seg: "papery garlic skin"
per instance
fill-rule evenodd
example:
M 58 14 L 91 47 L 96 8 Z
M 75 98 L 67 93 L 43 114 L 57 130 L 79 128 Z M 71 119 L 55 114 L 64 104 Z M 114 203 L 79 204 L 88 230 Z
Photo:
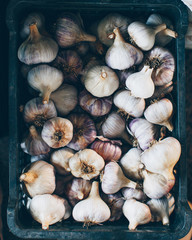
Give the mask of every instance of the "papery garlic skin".
M 144 115 L 146 119 L 150 122 L 154 124 L 162 125 L 167 127 L 169 131 L 171 131 L 173 130 L 173 126 L 170 119 L 173 113 L 173 106 L 170 100 L 166 98 L 165 98 L 158 101 L 158 100 L 153 103 L 149 106 L 147 108 L 144 112 Z
M 143 191 L 139 189 L 127 188 L 128 187 L 124 188 L 121 191 L 123 195 L 126 200 L 133 199 L 135 199 L 139 201 L 145 201 L 147 197 Z
M 131 92 L 133 96 L 140 98 L 148 98 L 152 96 L 154 92 L 155 88 L 154 84 L 151 77 L 153 69 L 150 69 L 149 66 L 144 66 L 142 70 L 139 72 L 134 73 L 129 76 L 126 81 L 126 85 L 127 87 Z
M 102 157 L 93 150 L 91 149 L 85 149 L 76 153 L 69 161 L 69 166 L 71 170 L 72 175 L 76 176 L 74 177 L 79 177 L 85 179 L 85 180 L 89 180 L 99 175 L 101 171 L 104 167 L 105 163 Z
M 123 206 L 123 212 L 124 216 L 128 219 L 129 223 L 129 227 L 128 225 L 129 230 L 135 230 L 138 225 L 149 223 L 151 220 L 151 213 L 149 207 L 145 204 L 137 201 L 133 199 L 129 199 L 131 200 L 126 200 Z

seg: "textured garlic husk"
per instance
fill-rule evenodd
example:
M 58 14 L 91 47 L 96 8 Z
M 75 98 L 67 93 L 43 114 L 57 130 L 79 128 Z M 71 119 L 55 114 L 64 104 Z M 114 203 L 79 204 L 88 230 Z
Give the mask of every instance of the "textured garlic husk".
M 79 178 L 74 178 L 74 179 L 65 185 L 65 191 L 64 189 L 65 194 L 67 197 L 71 205 L 74 206 L 80 201 L 88 197 L 89 194 L 91 190 L 91 185 L 92 185 L 90 181 L 88 180 L 83 179 Z
M 153 95 L 155 88 L 154 84 L 151 77 L 153 70 L 153 68 L 149 68 L 149 66 L 144 66 L 142 70 L 139 72 L 134 73 L 129 76 L 126 81 L 126 87 L 130 90 L 132 95 L 138 98 L 143 98 L 145 99 L 150 97 Z
M 122 152 L 120 146 L 122 145 L 121 141 L 116 140 L 112 140 L 105 138 L 102 136 L 98 136 L 96 140 L 91 144 L 90 148 L 97 152 L 100 156 L 102 156 L 105 161 L 117 161 L 120 159 Z
M 104 168 L 105 163 L 103 158 L 93 150 L 91 149 L 85 149 L 76 153 L 69 161 L 69 166 L 71 170 L 72 175 L 76 177 L 82 178 L 86 180 L 89 180 L 93 178 L 98 176 L 103 168 Z
M 169 131 L 171 131 L 173 130 L 173 126 L 171 120 L 171 119 L 173 112 L 173 106 L 170 100 L 166 98 L 163 99 L 155 101 L 149 106 L 147 108 L 144 112 L 144 115 L 146 119 L 150 122 L 154 124 L 162 125 L 167 127 Z
M 32 197 L 43 194 L 51 194 L 54 192 L 55 188 L 55 178 L 54 167 L 50 164 L 44 161 L 40 160 L 30 164 L 30 165 L 26 167 L 20 177 L 20 181 L 23 182 L 25 188 L 29 196 Z
M 69 159 L 73 156 L 75 152 L 73 150 L 66 147 L 63 148 L 58 150 L 52 153 L 50 161 L 52 165 L 56 168 L 57 172 L 62 175 L 68 175 L 70 172 L 69 163 Z
M 165 95 L 171 92 L 172 92 L 173 88 L 173 81 L 170 82 L 162 86 L 156 86 L 155 89 L 154 93 L 151 97 L 150 99 L 152 100 L 154 99 L 158 99 L 158 98 L 160 99 L 164 97 L 165 97 Z
M 48 120 L 57 116 L 57 112 L 54 104 L 53 101 L 49 101 L 49 103 L 45 104 L 42 103 L 42 99 L 40 98 L 34 98 L 27 102 L 24 108 L 23 114 L 24 118 L 24 121 L 29 124 L 33 124 L 37 127 L 43 127 L 44 123 Z
M 135 230 L 138 225 L 140 225 L 148 223 L 151 221 L 151 215 L 150 208 L 145 204 L 135 200 L 136 199 L 129 199 L 131 200 L 126 200 L 123 206 L 123 212 L 124 216 L 128 219 L 129 223 L 128 229 L 131 230 Z
M 111 13 L 104 17 L 99 23 L 97 29 L 97 33 L 99 38 L 102 43 L 109 47 L 112 45 L 114 40 L 109 38 L 109 35 L 113 33 L 113 30 L 117 27 L 118 27 L 122 35 L 122 36 L 127 37 L 127 28 L 131 21 L 131 20 L 124 16 L 120 14 L 116 13 Z
M 69 218 L 71 216 L 72 212 L 72 211 L 71 207 L 66 199 L 62 199 L 64 200 L 65 212 L 63 219 L 65 220 Z
M 124 175 L 122 170 L 120 166 L 115 162 L 110 162 L 105 166 L 104 171 L 104 175 L 103 173 L 101 188 L 102 186 L 102 191 L 107 194 L 113 194 L 118 192 L 121 188 L 125 187 L 136 188 L 136 183 L 130 180 Z
M 123 188 L 121 191 L 123 195 L 126 200 L 133 199 L 135 199 L 139 201 L 145 201 L 147 197 L 144 192 L 140 189 L 127 188 Z
M 143 53 L 138 49 L 128 43 L 124 41 L 123 37 L 121 35 L 119 28 L 115 28 L 113 31 L 115 35 L 115 39 L 112 46 L 109 48 L 106 54 L 105 59 L 107 65 L 113 69 L 122 70 L 127 69 L 133 66 L 134 65 L 140 64 L 143 59 Z
M 102 193 L 101 196 L 102 198 L 106 203 L 110 209 L 111 213 L 111 215 L 109 219 L 109 221 L 113 222 L 118 220 L 122 217 L 123 211 L 122 213 L 122 208 L 125 201 L 119 191 L 118 193 L 112 194 L 106 194 Z
M 78 94 L 77 90 L 74 86 L 67 84 L 62 84 L 57 90 L 52 93 L 51 94 L 50 99 L 53 100 L 53 101 L 58 112 L 61 116 L 64 116 L 70 113 L 76 106 L 78 102 L 78 99 L 77 94 Z
M 86 33 L 82 28 L 82 22 L 79 21 L 79 18 L 73 14 L 71 13 L 63 13 L 61 17 L 57 19 L 56 24 L 56 29 L 55 36 L 58 43 L 60 47 L 64 48 L 72 46 L 76 44 L 77 43 L 85 41 L 94 41 L 92 42 L 96 41 L 96 37 L 92 35 Z
M 27 137 L 25 139 L 21 144 L 21 149 L 22 147 L 23 151 L 32 156 L 37 156 L 43 154 L 47 154 L 50 150 L 50 148 L 42 138 L 40 133 L 32 124 L 29 129 L 29 133 Z
M 45 194 L 43 195 L 35 196 L 32 200 L 30 204 L 30 212 L 33 218 L 42 225 L 42 229 L 44 230 L 48 230 L 49 229 L 49 225 L 51 225 L 62 220 L 65 214 L 65 212 L 64 199 L 61 198 L 56 195 Z
M 42 100 L 43 104 L 45 104 L 49 102 L 50 94 L 58 88 L 62 84 L 63 80 L 63 76 L 62 72 L 55 68 L 44 64 L 36 67 L 29 71 L 27 79 L 30 86 L 34 89 L 40 92 L 40 96 L 42 96 Z
M 99 194 L 99 183 L 95 181 L 92 184 L 91 191 L 88 198 L 77 203 L 73 209 L 73 210 L 72 214 L 74 219 L 79 222 L 85 222 L 83 223 L 89 226 L 90 225 L 98 224 L 106 221 L 110 218 L 111 214 L 110 210 L 106 203 L 102 200 Z
M 99 98 L 95 97 L 89 93 L 89 92 L 84 89 L 79 95 L 79 103 L 83 110 L 87 111 L 89 113 L 93 116 L 97 117 L 99 116 L 103 116 L 109 113 L 111 109 L 112 105 L 112 97 Z
M 58 148 L 66 146 L 72 139 L 73 135 L 73 126 L 71 122 L 67 119 L 59 117 L 55 117 L 45 122 L 45 123 L 42 130 L 41 135 L 43 139 L 50 147 L 54 148 Z
M 55 59 L 58 52 L 58 46 L 56 42 L 52 39 L 50 37 L 44 36 L 40 34 L 36 25 L 37 24 L 33 24 L 29 26 L 30 30 L 30 34 L 28 38 L 21 44 L 18 50 L 18 57 L 20 61 L 28 65 L 42 63 L 48 63 L 54 60 Z
M 129 115 L 134 117 L 138 117 L 142 116 L 145 108 L 145 100 L 142 98 L 138 98 L 134 97 L 131 93 L 131 91 L 127 90 L 119 90 L 114 96 L 113 101 L 116 107 L 118 107 L 120 112 L 122 112 L 126 115 Z
M 143 150 L 144 150 L 150 147 L 151 144 L 155 141 L 157 133 L 157 127 L 153 124 L 147 121 L 146 119 L 142 118 L 134 118 L 129 124 L 129 129 L 134 137 L 135 137 L 135 145 L 139 145 L 139 147 Z
M 73 126 L 73 137 L 69 144 L 67 146 L 77 151 L 83 149 L 84 149 L 91 143 L 95 140 L 96 136 L 96 130 L 95 125 L 92 119 L 86 114 L 78 114 L 74 113 L 70 115 L 69 116 L 69 120 L 72 122 Z
M 163 175 L 150 172 L 146 170 L 143 170 L 144 181 L 143 184 L 143 190 L 146 195 L 150 198 L 158 199 L 170 192 L 170 191 L 173 187 L 175 183 L 175 178 L 173 179 L 167 180 Z
M 178 140 L 172 137 L 168 137 L 155 143 L 148 149 L 147 148 L 141 156 L 141 161 L 145 166 L 146 169 L 154 173 L 162 174 L 165 178 L 169 180 L 174 179 L 173 170 L 174 167 L 178 161 L 180 157 L 181 153 L 181 146 Z
M 156 37 L 155 42 L 157 46 L 164 46 L 168 44 L 172 39 L 177 37 L 178 36 L 176 32 L 174 31 L 173 30 L 173 26 L 170 20 L 164 16 L 163 16 L 159 14 L 151 14 L 148 18 L 146 24 L 150 26 L 157 26 L 161 24 L 165 23 L 167 28 L 166 29 L 161 31 L 162 32 L 157 33 Z
M 119 81 L 118 77 L 114 71 L 108 67 L 106 66 L 95 66 L 91 68 L 84 74 L 83 79 L 85 87 L 93 96 L 98 97 L 106 97 L 111 95 L 118 89 L 119 85 Z
M 142 151 L 140 149 L 136 148 L 131 148 L 120 160 L 120 165 L 125 175 L 126 176 L 136 180 L 143 180 L 142 175 L 140 167 L 141 161 L 141 157 Z
M 164 24 L 164 23 L 154 27 L 147 25 L 141 22 L 136 21 L 136 22 L 131 23 L 128 27 L 128 32 L 130 36 L 136 45 L 143 50 L 146 51 L 150 50 L 154 45 L 155 41 L 155 37 L 157 33 L 161 32 L 162 30 L 166 29 L 166 24 Z

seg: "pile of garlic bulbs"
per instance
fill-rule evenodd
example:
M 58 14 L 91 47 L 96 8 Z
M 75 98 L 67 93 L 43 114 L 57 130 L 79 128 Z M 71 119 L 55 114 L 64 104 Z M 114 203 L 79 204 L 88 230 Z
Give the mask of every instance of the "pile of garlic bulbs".
M 21 28 L 21 38 L 26 38 L 18 49 L 18 58 L 22 62 L 21 69 L 22 76 L 28 80 L 30 100 L 24 102 L 23 115 L 25 124 L 23 128 L 26 132 L 21 145 L 22 150 L 31 157 L 31 163 L 27 164 L 26 156 L 26 165 L 19 177 L 24 194 L 28 197 L 28 209 L 34 219 L 42 225 L 42 229 L 47 230 L 50 225 L 69 218 L 82 223 L 87 226 L 102 223 L 106 221 L 116 221 L 123 217 L 129 221 L 128 229 L 133 230 L 139 225 L 161 220 L 164 225 L 169 223 L 169 215 L 174 211 L 175 201 L 170 192 L 175 183 L 174 168 L 180 157 L 181 151 L 181 146 L 178 140 L 170 135 L 174 127 L 172 122 L 173 114 L 173 105 L 170 93 L 173 89 L 173 78 L 175 70 L 175 61 L 171 52 L 164 46 L 177 36 L 169 19 L 158 14 L 151 14 L 146 22 L 132 21 L 128 18 L 118 13 L 111 13 L 96 23 L 90 24 L 90 34 L 85 31 L 81 17 L 72 13 L 64 13 L 59 16 L 49 32 L 46 28 L 46 20 L 40 12 L 29 13 Z

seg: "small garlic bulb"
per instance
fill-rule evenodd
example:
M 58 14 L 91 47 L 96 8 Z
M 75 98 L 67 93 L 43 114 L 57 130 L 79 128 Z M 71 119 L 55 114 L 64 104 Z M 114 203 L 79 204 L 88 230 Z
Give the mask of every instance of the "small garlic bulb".
M 159 100 L 156 100 L 149 106 L 147 108 L 144 112 L 144 115 L 146 119 L 150 122 L 154 124 L 162 125 L 167 127 L 169 131 L 171 131 L 173 130 L 173 126 L 170 119 L 173 113 L 173 106 L 170 100 L 166 98 L 165 98 L 158 101 Z
M 93 150 L 91 149 L 85 149 L 76 153 L 69 161 L 69 166 L 71 170 L 72 175 L 76 176 L 74 177 L 79 177 L 85 179 L 85 180 L 89 180 L 99 175 L 101 171 L 104 167 L 105 163 L 102 157 Z
M 42 99 L 40 98 L 35 98 L 27 102 L 24 108 L 23 114 L 24 116 L 24 120 L 26 123 L 33 124 L 37 127 L 43 127 L 44 123 L 48 120 L 52 118 L 57 116 L 57 112 L 54 104 L 52 101 L 48 101 L 50 102 L 46 104 L 42 104 Z
M 73 150 L 66 147 L 63 148 L 58 150 L 52 153 L 50 161 L 51 163 L 56 169 L 59 174 L 65 175 L 69 174 L 71 170 L 70 171 L 69 164 L 69 159 L 74 155 L 74 151 Z
M 157 33 L 161 32 L 162 30 L 166 29 L 166 24 L 161 24 L 155 27 L 152 27 L 145 24 L 141 22 L 136 22 L 138 21 L 131 23 L 128 27 L 128 32 L 133 41 L 137 44 L 138 47 L 145 51 L 147 51 L 151 49 L 154 45 L 155 41 L 155 37 Z
M 115 106 L 117 106 L 121 112 L 122 112 L 126 115 L 129 115 L 135 117 L 141 117 L 145 108 L 145 101 L 143 98 L 139 98 L 135 97 L 131 94 L 131 91 L 125 90 L 119 90 L 114 96 L 113 103 L 114 101 Z
M 133 65 L 137 65 L 141 63 L 143 59 L 143 53 L 138 49 L 128 43 L 124 41 L 123 37 L 121 35 L 119 28 L 115 28 L 113 31 L 115 35 L 115 39 L 113 44 L 108 50 L 105 57 L 105 62 L 106 60 L 107 65 L 113 69 L 122 70 L 127 69 L 133 66 Z
M 40 160 L 30 164 L 30 165 L 26 167 L 20 177 L 20 181 L 24 183 L 25 188 L 29 196 L 32 197 L 43 194 L 51 194 L 54 192 L 55 188 L 55 178 L 54 167 L 50 164 L 44 161 Z
M 145 201 L 147 197 L 143 191 L 139 189 L 127 188 L 128 187 L 124 188 L 121 191 L 123 195 L 126 200 L 133 199 L 135 199 L 139 201 Z
M 75 108 L 78 102 L 78 99 L 77 94 L 78 94 L 77 90 L 74 86 L 67 84 L 62 84 L 57 90 L 51 93 L 50 99 L 53 101 L 58 112 L 61 116 L 64 116 L 68 114 Z
M 119 191 L 121 188 L 126 187 L 136 188 L 136 183 L 132 181 L 125 177 L 121 168 L 116 162 L 110 162 L 105 166 L 104 171 L 104 173 L 102 177 L 102 181 L 101 188 L 102 186 L 102 191 L 107 194 L 113 194 Z
M 142 175 L 140 167 L 141 161 L 141 157 L 142 151 L 140 149 L 136 148 L 131 148 L 120 160 L 120 165 L 125 175 L 126 176 L 136 180 L 143 180 Z
M 45 123 L 42 130 L 41 135 L 43 139 L 50 147 L 54 148 L 58 148 L 66 146 L 72 139 L 73 135 L 73 126 L 71 122 L 67 119 L 58 117 L 55 117 L 45 122 Z
M 42 63 L 48 63 L 54 60 L 55 59 L 58 52 L 58 46 L 56 42 L 52 39 L 49 37 L 44 36 L 39 33 L 37 26 L 34 23 L 29 26 L 30 30 L 30 34 L 28 38 L 22 43 L 18 50 L 18 57 L 20 61 L 28 65 Z
M 73 209 L 73 210 L 72 214 L 74 219 L 79 222 L 85 222 L 83 223 L 89 226 L 90 225 L 98 224 L 106 221 L 110 218 L 111 214 L 110 210 L 106 203 L 102 200 L 99 194 L 99 183 L 95 181 L 92 184 L 91 191 L 88 198 L 77 203 Z
M 127 87 L 131 92 L 133 96 L 140 98 L 148 98 L 152 96 L 154 92 L 155 88 L 154 84 L 151 77 L 153 69 L 149 68 L 149 66 L 144 66 L 142 70 L 139 72 L 134 73 L 129 76 L 126 81 L 126 85 Z
M 40 195 L 36 196 L 31 200 L 30 207 L 30 212 L 33 218 L 38 222 L 42 224 L 42 228 L 43 230 L 47 230 L 49 229 L 49 225 L 51 225 L 62 220 L 65 214 L 65 212 L 64 199 L 61 198 L 55 195 L 45 194 L 44 195 Z
M 106 97 L 111 95 L 118 89 L 119 85 L 119 81 L 118 77 L 114 71 L 108 67 L 106 66 L 97 66 L 90 68 L 85 74 L 83 77 L 84 79 L 84 83 L 85 87 L 93 96 L 100 97 Z
M 123 212 L 124 216 L 128 219 L 129 223 L 129 227 L 128 225 L 129 230 L 135 230 L 138 225 L 149 223 L 151 220 L 151 213 L 149 207 L 145 204 L 135 200 L 136 199 L 129 199 L 131 200 L 126 200 L 123 206 Z
M 55 91 L 61 85 L 63 81 L 63 76 L 62 72 L 57 69 L 44 64 L 45 65 L 40 65 L 36 67 L 29 71 L 27 79 L 30 86 L 34 89 L 40 92 L 40 96 L 42 96 L 43 100 L 42 99 L 43 104 L 45 104 L 49 102 L 49 100 L 51 92 Z

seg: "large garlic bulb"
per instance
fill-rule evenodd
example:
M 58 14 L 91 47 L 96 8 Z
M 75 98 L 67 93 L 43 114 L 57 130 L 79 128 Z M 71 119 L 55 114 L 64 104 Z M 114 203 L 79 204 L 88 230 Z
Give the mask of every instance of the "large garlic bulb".
M 85 87 L 93 96 L 100 97 L 106 97 L 111 95 L 118 89 L 119 85 L 119 81 L 118 77 L 114 71 L 108 67 L 106 66 L 95 66 L 88 70 L 83 77 L 84 79 L 84 83 Z
M 55 68 L 51 67 L 47 65 L 40 65 L 36 67 L 29 71 L 27 79 L 30 86 L 36 90 L 40 92 L 40 96 L 42 96 L 43 100 L 42 99 L 43 104 L 45 104 L 49 102 L 50 94 L 58 88 L 62 84 L 63 80 L 63 76 L 62 72 Z
M 88 198 L 77 203 L 73 209 L 73 210 L 72 214 L 74 219 L 79 222 L 84 222 L 84 224 L 89 226 L 90 225 L 98 224 L 106 221 L 110 218 L 111 212 L 110 214 L 110 210 L 106 203 L 102 200 L 99 194 L 99 183 L 95 181 L 92 184 L 91 192 L 90 193 Z
M 79 177 L 85 179 L 85 180 L 89 180 L 99 175 L 101 171 L 104 167 L 105 163 L 102 157 L 93 150 L 91 149 L 85 149 L 76 153 L 69 161 L 69 166 L 71 170 L 71 172 L 75 177 Z
M 134 65 L 140 64 L 143 58 L 143 53 L 138 49 L 128 43 L 124 41 L 123 37 L 121 35 L 119 28 L 115 28 L 113 31 L 115 35 L 115 39 L 113 44 L 108 50 L 105 57 L 105 62 L 106 60 L 107 65 L 113 69 L 123 70 L 129 68 Z

